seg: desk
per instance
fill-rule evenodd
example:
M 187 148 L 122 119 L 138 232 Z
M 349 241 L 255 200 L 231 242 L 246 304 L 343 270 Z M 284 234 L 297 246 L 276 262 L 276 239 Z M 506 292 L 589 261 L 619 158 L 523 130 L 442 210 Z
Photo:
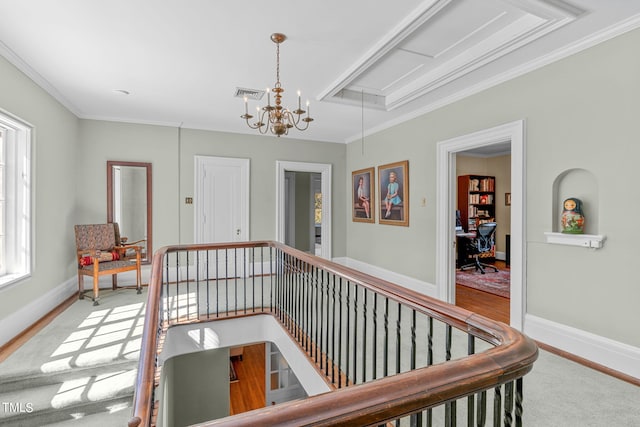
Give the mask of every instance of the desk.
M 467 246 L 468 240 L 475 239 L 477 233 L 473 232 L 456 232 L 456 264 L 457 268 L 458 268 L 465 264 L 468 259 L 468 253 Z

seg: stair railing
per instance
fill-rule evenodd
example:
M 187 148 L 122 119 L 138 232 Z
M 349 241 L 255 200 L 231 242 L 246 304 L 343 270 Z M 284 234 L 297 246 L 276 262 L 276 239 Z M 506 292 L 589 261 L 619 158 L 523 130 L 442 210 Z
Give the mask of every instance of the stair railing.
M 403 287 L 274 242 L 264 241 L 228 244 L 167 246 L 156 252 L 153 259 L 132 417 L 128 426 L 154 426 L 158 405 L 154 398 L 159 376 L 158 356 L 167 329 L 176 325 L 264 314 L 274 316 L 310 359 L 334 391 L 262 409 L 207 422 L 201 425 L 253 426 L 258 425 L 382 425 L 393 421 L 397 425 L 456 425 L 459 418 L 467 425 L 522 426 L 523 400 L 523 376 L 530 371 L 537 356 L 537 347 L 533 341 L 508 326 Z

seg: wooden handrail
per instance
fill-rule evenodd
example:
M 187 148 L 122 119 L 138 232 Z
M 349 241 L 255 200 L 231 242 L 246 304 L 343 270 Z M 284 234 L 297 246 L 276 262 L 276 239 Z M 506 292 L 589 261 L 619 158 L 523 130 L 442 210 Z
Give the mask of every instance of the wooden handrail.
M 443 363 L 417 369 L 304 399 L 285 403 L 201 424 L 205 426 L 304 425 L 320 426 L 341 424 L 362 425 L 379 424 L 460 398 L 522 377 L 531 370 L 538 353 L 536 344 L 526 336 L 504 324 L 490 320 L 466 310 L 352 269 L 308 254 L 276 242 L 260 241 L 228 244 L 207 244 L 166 246 L 154 253 L 148 293 L 146 313 L 133 407 L 133 416 L 128 423 L 129 427 L 148 426 L 153 393 L 158 330 L 158 316 L 162 277 L 162 261 L 167 253 L 179 251 L 195 251 L 238 248 L 272 247 L 309 264 L 346 279 L 427 315 L 473 335 L 496 346 L 486 351 Z

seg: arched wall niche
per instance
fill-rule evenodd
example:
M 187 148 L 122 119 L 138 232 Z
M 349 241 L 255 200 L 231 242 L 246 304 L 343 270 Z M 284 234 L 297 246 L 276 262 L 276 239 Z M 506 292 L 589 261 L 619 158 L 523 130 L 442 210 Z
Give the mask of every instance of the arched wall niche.
M 573 197 L 580 199 L 583 205 L 583 212 L 585 219 L 585 225 L 584 234 L 590 234 L 597 235 L 599 230 L 599 207 L 600 203 L 599 198 L 598 183 L 594 174 L 586 169 L 574 168 L 565 171 L 558 175 L 554 181 L 553 185 L 552 216 L 552 224 L 554 232 L 561 232 L 560 220 L 562 213 L 564 200 L 568 198 Z

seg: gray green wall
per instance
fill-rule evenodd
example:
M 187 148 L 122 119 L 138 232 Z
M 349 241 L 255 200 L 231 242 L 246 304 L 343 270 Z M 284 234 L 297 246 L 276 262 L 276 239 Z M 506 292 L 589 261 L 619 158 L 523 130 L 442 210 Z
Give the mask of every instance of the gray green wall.
M 82 176 L 78 174 L 80 158 L 77 151 L 79 120 L 15 67 L 0 56 L 0 109 L 30 123 L 35 129 L 34 143 L 32 147 L 32 196 L 31 213 L 35 226 L 32 230 L 33 267 L 31 277 L 0 290 L 0 322 L 20 308 L 27 305 L 37 298 L 49 293 L 57 286 L 74 275 L 75 251 L 73 226 L 78 220 L 76 208 L 79 197 L 93 190 L 83 185 Z
M 431 283 L 435 283 L 436 233 L 436 142 L 522 119 L 526 122 L 525 138 L 526 182 L 526 313 L 634 346 L 640 346 L 640 336 L 637 332 L 640 316 L 637 306 L 640 296 L 633 258 L 638 248 L 633 213 L 640 211 L 640 198 L 637 189 L 637 160 L 640 156 L 637 121 L 640 116 L 640 56 L 637 52 L 640 41 L 640 31 L 635 30 L 550 65 L 404 123 L 365 138 L 364 153 L 360 141 L 349 144 L 347 151 L 347 170 L 351 171 L 407 159 L 410 163 L 410 227 L 347 222 L 347 256 Z M 547 244 L 543 232 L 553 231 L 553 188 L 555 177 L 572 168 L 586 169 L 594 176 L 598 187 L 587 202 L 597 204 L 598 216 L 597 233 L 607 235 L 604 247 L 598 250 Z M 424 208 L 418 202 L 424 197 L 427 202 Z
M 162 402 L 158 426 L 181 427 L 229 416 L 230 412 L 230 386 L 229 347 L 221 349 L 212 349 L 183 354 L 170 358 L 163 363 L 161 376 L 160 387 L 161 392 L 159 398 Z
M 518 120 L 526 120 L 526 289 L 528 313 L 640 348 L 640 338 L 635 329 L 640 320 L 640 293 L 632 257 L 636 252 L 635 228 L 632 214 L 640 210 L 635 182 L 640 148 L 638 133 L 640 77 L 640 30 L 636 30 L 540 69 L 384 131 L 348 145 L 316 143 L 288 138 L 271 138 L 205 131 L 78 119 L 14 67 L 0 57 L 0 107 L 35 125 L 36 135 L 34 147 L 34 269 L 31 278 L 0 291 L 0 322 L 18 311 L 34 299 L 54 290 L 62 283 L 75 280 L 73 224 L 106 220 L 106 160 L 144 161 L 153 163 L 153 221 L 154 247 L 193 241 L 193 205 L 185 205 L 184 198 L 193 196 L 194 154 L 251 158 L 251 240 L 275 238 L 275 160 L 327 163 L 333 164 L 333 256 L 355 259 L 431 283 L 435 283 L 436 142 Z M 350 217 L 351 171 L 407 159 L 410 163 L 410 227 L 351 222 Z M 553 186 L 557 176 L 572 168 L 585 169 L 595 177 L 597 199 L 584 201 L 598 203 L 597 232 L 608 236 L 603 249 L 595 250 L 546 244 L 543 233 L 554 225 Z
M 11 317 L 30 322 L 20 310 L 31 301 L 49 292 L 59 292 L 61 283 L 76 284 L 74 224 L 106 222 L 106 160 L 151 162 L 153 170 L 152 184 L 153 192 L 153 250 L 172 244 L 194 242 L 194 218 L 193 205 L 185 204 L 185 197 L 194 197 L 194 155 L 247 158 L 251 159 L 250 204 L 250 239 L 255 240 L 274 240 L 276 223 L 276 160 L 332 164 L 333 181 L 333 254 L 338 257 L 346 255 L 345 230 L 345 145 L 305 141 L 292 138 L 265 137 L 198 130 L 181 130 L 170 127 L 78 119 L 26 76 L 0 56 L 0 108 L 29 122 L 35 127 L 34 160 L 34 268 L 32 277 L 0 291 L 0 322 Z

